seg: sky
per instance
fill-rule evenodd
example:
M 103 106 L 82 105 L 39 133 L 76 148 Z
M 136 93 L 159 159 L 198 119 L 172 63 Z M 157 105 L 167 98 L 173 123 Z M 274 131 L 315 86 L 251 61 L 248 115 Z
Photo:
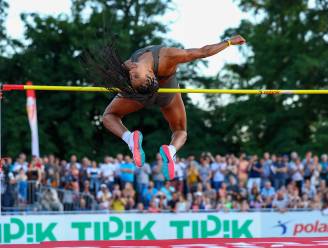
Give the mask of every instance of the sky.
M 173 0 L 174 9 L 162 17 L 164 22 L 169 24 L 170 31 L 167 35 L 168 38 L 178 41 L 186 48 L 195 48 L 219 42 L 221 36 L 225 29 L 238 26 L 242 18 L 247 18 L 247 15 L 241 12 L 236 4 L 234 0 Z M 71 0 L 9 0 L 9 5 L 10 3 L 6 25 L 9 35 L 14 38 L 23 38 L 24 27 L 20 19 L 20 14 L 32 12 L 40 13 L 46 15 L 57 15 L 61 13 L 70 13 Z M 209 76 L 216 75 L 225 63 L 239 63 L 243 58 L 236 47 L 230 47 L 221 53 L 205 60 L 209 62 L 209 68 L 202 68 L 204 75 Z M 201 101 L 201 96 L 194 97 L 195 101 Z

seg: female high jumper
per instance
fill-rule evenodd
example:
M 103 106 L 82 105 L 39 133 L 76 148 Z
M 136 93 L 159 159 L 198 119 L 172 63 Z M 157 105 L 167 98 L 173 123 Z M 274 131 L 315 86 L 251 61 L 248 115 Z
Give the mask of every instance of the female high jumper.
M 218 53 L 231 45 L 241 45 L 246 42 L 244 38 L 239 35 L 232 38 L 216 44 L 206 46 L 196 49 L 181 49 L 159 45 L 149 46 L 135 51 L 127 61 L 123 62 L 120 58 L 115 49 L 113 43 L 108 45 L 97 55 L 90 56 L 92 64 L 95 68 L 100 76 L 102 81 L 106 83 L 109 88 L 115 87 L 120 89 L 120 91 L 107 107 L 103 115 L 103 123 L 106 128 L 115 135 L 125 141 L 133 155 L 134 162 L 137 167 L 141 167 L 145 161 L 145 154 L 142 148 L 142 143 L 143 137 L 141 132 L 137 130 L 131 132 L 126 128 L 122 122 L 122 118 L 130 113 L 138 111 L 146 106 L 155 105 L 159 106 L 162 113 L 169 125 L 172 132 L 172 138 L 170 144 L 160 146 L 159 152 L 163 160 L 163 174 L 167 180 L 172 180 L 175 175 L 174 169 L 175 165 L 174 159 L 176 152 L 185 144 L 187 137 L 187 133 L 186 114 L 184 104 L 180 93 L 157 93 L 158 88 L 178 88 L 179 85 L 176 79 L 176 72 L 179 64 L 190 62 L 199 59 L 208 57 Z

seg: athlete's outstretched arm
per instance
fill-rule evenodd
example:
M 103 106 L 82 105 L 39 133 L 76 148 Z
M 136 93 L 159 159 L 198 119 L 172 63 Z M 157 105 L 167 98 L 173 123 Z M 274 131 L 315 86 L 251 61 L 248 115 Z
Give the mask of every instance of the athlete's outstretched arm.
M 247 41 L 241 36 L 239 35 L 232 38 L 216 44 L 211 45 L 207 45 L 201 48 L 193 49 L 185 49 L 171 48 L 167 48 L 166 55 L 168 59 L 169 57 L 170 64 L 176 64 L 185 63 L 193 61 L 197 59 L 209 57 L 218 53 L 226 48 L 230 45 L 241 45 L 245 43 Z

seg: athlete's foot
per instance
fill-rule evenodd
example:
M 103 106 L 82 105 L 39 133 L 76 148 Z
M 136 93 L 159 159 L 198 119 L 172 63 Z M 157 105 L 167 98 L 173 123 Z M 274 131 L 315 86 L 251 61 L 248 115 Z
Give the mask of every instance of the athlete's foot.
M 163 160 L 162 171 L 166 180 L 173 180 L 175 176 L 175 168 L 174 155 L 170 150 L 168 145 L 162 145 L 160 148 L 160 154 Z
M 132 139 L 130 143 L 129 147 L 133 155 L 134 162 L 137 167 L 142 167 L 145 162 L 145 154 L 142 148 L 142 143 L 143 137 L 141 132 L 139 131 L 135 131 L 131 133 L 131 135 L 130 139 Z

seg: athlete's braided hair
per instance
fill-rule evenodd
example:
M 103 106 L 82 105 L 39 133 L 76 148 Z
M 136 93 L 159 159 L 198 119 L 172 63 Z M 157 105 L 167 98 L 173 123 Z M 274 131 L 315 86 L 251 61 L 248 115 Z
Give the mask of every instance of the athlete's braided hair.
M 115 41 L 113 38 L 111 41 L 102 45 L 99 49 L 99 46 L 97 47 L 87 49 L 86 54 L 84 61 L 86 65 L 90 75 L 94 80 L 97 84 L 107 88 L 108 90 L 112 91 L 112 88 L 117 88 L 124 92 L 133 94 L 132 93 L 136 91 L 132 87 L 128 69 L 121 58 L 118 54 L 115 45 Z
M 127 67 L 117 52 L 115 45 L 115 40 L 113 39 L 108 43 L 107 43 L 101 48 L 88 49 L 86 53 L 85 61 L 90 74 L 94 78 L 97 83 L 106 88 L 110 91 L 113 91 L 112 88 L 117 88 L 124 93 L 132 95 L 141 94 L 150 94 L 154 93 L 158 90 L 159 86 L 158 82 L 155 78 L 147 77 L 145 84 L 142 85 L 137 88 L 133 88 L 131 82 L 128 68 Z M 99 84 L 99 80 L 101 81 Z

